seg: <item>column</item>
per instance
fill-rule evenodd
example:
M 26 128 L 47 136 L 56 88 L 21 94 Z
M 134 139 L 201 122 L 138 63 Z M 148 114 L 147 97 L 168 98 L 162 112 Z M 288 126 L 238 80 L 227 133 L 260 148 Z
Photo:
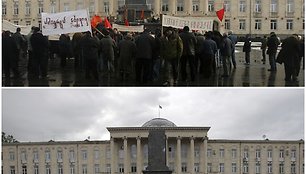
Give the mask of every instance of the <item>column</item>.
M 115 174 L 116 172 L 116 168 L 117 164 L 116 163 L 116 158 L 115 160 L 116 156 L 115 151 L 114 138 L 111 137 L 110 142 L 111 157 L 111 174 Z
M 109 0 L 109 15 L 112 16 L 116 16 L 118 8 L 118 0 Z
M 155 15 L 159 17 L 159 15 L 161 11 L 161 0 L 155 0 L 154 5 L 154 11 Z
M 100 13 L 99 9 L 103 9 L 98 7 L 100 7 L 100 5 L 99 0 L 94 0 L 95 7 L 94 14 L 96 14 L 100 15 Z M 102 3 L 102 2 L 101 1 L 101 3 Z
M 207 160 L 208 162 L 207 155 L 207 146 L 208 138 L 206 135 L 204 138 L 204 150 L 203 148 L 204 154 L 203 152 L 204 157 L 203 160 L 204 158 L 203 169 L 203 173 L 206 174 L 207 174 Z
M 181 174 L 181 137 L 179 137 L 181 136 L 177 137 L 177 150 L 176 159 L 176 163 L 177 167 L 176 168 L 176 172 L 177 174 Z
M 138 136 L 136 139 L 137 139 L 137 165 L 136 163 L 137 167 L 137 173 L 140 174 L 142 173 L 142 162 L 143 164 L 142 160 L 141 145 L 141 137 Z
M 169 166 L 169 149 L 168 142 L 168 138 L 166 135 L 166 147 L 165 151 L 166 155 L 165 154 L 166 158 L 166 165 Z
M 190 137 L 190 166 L 189 173 L 194 174 L 194 137 L 192 137 L 194 136 Z
M 192 0 L 184 0 L 184 10 L 188 16 L 189 15 L 192 14 L 192 4 L 193 6 Z
M 204 14 L 208 12 L 208 0 L 203 0 L 201 1 L 200 2 L 200 7 L 199 8 L 200 12 L 202 12 Z
M 129 172 L 129 168 L 128 165 L 129 167 L 128 154 L 128 148 L 127 137 L 124 137 L 123 139 L 124 153 L 124 172 L 125 174 L 129 173 L 128 170 Z
M 176 4 L 176 0 L 169 0 L 169 7 L 170 15 L 176 14 L 176 7 L 177 9 Z

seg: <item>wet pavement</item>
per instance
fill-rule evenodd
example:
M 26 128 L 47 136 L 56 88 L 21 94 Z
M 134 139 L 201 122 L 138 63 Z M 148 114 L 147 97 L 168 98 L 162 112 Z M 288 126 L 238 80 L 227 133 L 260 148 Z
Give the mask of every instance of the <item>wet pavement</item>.
M 277 72 L 271 72 L 267 70 L 270 68 L 268 61 L 268 54 L 266 64 L 262 64 L 261 59 L 261 51 L 259 47 L 252 47 L 251 57 L 251 61 L 250 65 L 244 65 L 244 54 L 241 47 L 236 47 L 236 54 L 237 68 L 232 70 L 229 78 L 221 77 L 222 71 L 222 67 L 218 67 L 216 75 L 208 79 L 206 79 L 199 74 L 194 82 L 186 82 L 178 81 L 178 83 L 174 85 L 172 81 L 169 86 L 175 86 L 184 87 L 188 86 L 195 87 L 283 87 L 287 86 L 294 87 L 304 87 L 304 71 L 301 66 L 300 74 L 297 82 L 287 82 L 284 80 L 285 74 L 283 65 L 277 64 Z M 63 68 L 60 67 L 60 58 L 55 58 L 50 60 L 49 61 L 48 77 L 45 79 L 31 79 L 27 77 L 26 64 L 26 59 L 20 61 L 20 66 L 21 78 L 17 79 L 11 78 L 10 82 L 6 82 L 4 77 L 2 83 L 3 86 L 24 87 L 29 87 L 33 86 L 38 87 L 94 87 L 98 86 L 107 87 L 120 87 L 125 86 L 130 87 L 145 86 L 154 87 L 163 86 L 163 81 L 159 80 L 152 81 L 145 84 L 136 84 L 134 76 L 129 79 L 123 81 L 118 77 L 114 75 L 108 75 L 107 73 L 101 74 L 99 81 L 85 79 L 84 71 L 75 70 L 73 65 L 74 61 L 72 58 L 67 61 L 67 66 Z

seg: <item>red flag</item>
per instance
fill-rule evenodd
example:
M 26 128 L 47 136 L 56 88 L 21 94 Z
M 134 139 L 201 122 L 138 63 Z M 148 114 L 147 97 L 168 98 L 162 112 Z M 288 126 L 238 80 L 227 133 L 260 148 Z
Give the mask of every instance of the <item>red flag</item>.
M 141 20 L 144 20 L 144 10 L 142 9 L 140 17 Z
M 112 28 L 111 24 L 110 23 L 107 18 L 105 18 L 104 23 L 104 27 L 107 28 Z
M 221 22 L 223 19 L 225 10 L 224 7 L 223 8 L 217 11 L 216 12 L 217 16 Z
M 100 23 L 102 23 L 102 18 L 100 16 L 96 15 L 94 15 L 91 20 L 91 25 L 93 28 L 97 28 L 95 27 Z
M 125 26 L 129 26 L 129 23 L 127 19 L 125 19 Z

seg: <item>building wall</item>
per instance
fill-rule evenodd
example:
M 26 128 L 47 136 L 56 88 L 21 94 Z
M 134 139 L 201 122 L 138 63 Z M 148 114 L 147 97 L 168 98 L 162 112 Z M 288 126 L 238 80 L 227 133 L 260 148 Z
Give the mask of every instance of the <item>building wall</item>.
M 39 173 L 44 174 L 46 171 L 46 165 L 50 166 L 52 174 L 58 174 L 58 166 L 63 165 L 63 174 L 70 174 L 70 169 L 71 165 L 75 165 L 75 174 L 83 174 L 83 166 L 87 166 L 87 174 L 95 174 L 95 165 L 99 165 L 99 172 L 106 173 L 110 173 L 110 169 L 107 169 L 107 165 L 109 168 L 114 157 L 116 162 L 114 173 L 119 173 L 119 164 L 123 164 L 127 161 L 124 173 L 131 173 L 131 163 L 136 164 L 140 162 L 135 158 L 136 154 L 132 157 L 131 152 L 132 146 L 137 146 L 137 141 L 136 137 L 127 139 L 127 160 L 125 160 L 124 149 L 124 137 L 115 139 L 115 152 L 113 156 L 110 154 L 111 146 L 109 141 L 60 142 L 30 143 L 3 144 L 2 149 L 2 172 L 10 174 L 10 166 L 15 166 L 15 174 L 22 174 L 22 166 L 27 166 L 27 173 L 34 173 L 34 165 L 39 166 Z M 272 173 L 279 173 L 279 165 L 283 160 L 284 166 L 285 174 L 291 174 L 291 164 L 296 164 L 295 170 L 297 174 L 304 173 L 304 141 L 278 141 L 260 140 L 254 141 L 224 140 L 208 140 L 207 149 L 207 164 L 211 165 L 211 173 L 232 173 L 232 163 L 236 163 L 237 167 L 236 173 L 244 173 L 243 168 L 244 164 L 248 164 L 248 173 L 255 173 L 256 162 L 261 164 L 260 173 L 268 173 L 268 163 L 270 163 L 268 157 L 268 150 L 272 150 L 272 157 L 271 161 L 272 167 Z M 183 163 L 187 165 L 186 172 L 178 171 L 177 156 L 177 138 L 168 138 L 167 145 L 167 163 L 170 168 L 174 169 L 173 173 L 204 173 L 202 164 L 204 157 L 204 152 L 203 139 L 198 138 L 194 139 L 194 151 L 190 147 L 190 137 L 182 137 L 181 142 L 181 164 L 179 168 L 181 168 Z M 136 170 L 138 174 L 144 169 L 148 162 L 147 156 L 144 152 L 148 143 L 146 138 L 142 138 L 141 143 L 141 167 Z M 51 158 L 50 162 L 46 162 L 46 152 L 50 150 Z M 75 151 L 75 159 L 73 163 L 70 159 L 70 151 Z M 244 150 L 248 148 L 248 160 L 244 159 Z M 34 162 L 34 155 L 35 151 L 39 154 L 38 161 Z M 284 150 L 284 159 L 279 158 L 280 150 Z M 260 159 L 256 159 L 256 150 L 260 150 Z M 224 165 L 224 172 L 218 171 L 222 162 Z M 192 166 L 199 166 L 199 172 L 194 172 Z M 193 161 L 194 165 L 191 164 L 192 151 L 196 154 Z M 296 157 L 292 159 L 291 154 L 294 149 L 296 152 Z M 59 160 L 58 155 L 59 150 L 63 155 L 62 160 Z M 232 149 L 236 149 L 236 157 L 232 157 Z M 26 160 L 22 162 L 22 153 L 26 153 Z M 224 156 L 220 156 L 220 149 L 224 149 Z M 10 160 L 10 153 L 14 153 L 14 160 Z M 85 151 L 87 155 L 86 159 L 83 158 Z M 95 157 L 98 152 L 98 158 Z
M 263 35 L 266 35 L 273 31 L 280 35 L 281 37 L 296 33 L 299 34 L 304 35 L 304 0 L 294 0 L 292 12 L 287 12 L 287 0 L 277 0 L 277 6 L 275 14 L 270 13 L 271 0 L 261 0 L 261 7 L 262 11 L 259 13 L 255 13 L 255 1 L 243 0 L 228 0 L 230 8 L 230 10 L 225 13 L 225 17 L 221 23 L 220 31 L 224 32 L 232 30 L 237 34 L 241 36 L 248 34 L 252 34 L 252 37 L 259 37 Z M 52 4 L 54 4 L 55 13 L 64 11 L 68 6 L 70 10 L 75 10 L 79 8 L 88 8 L 91 16 L 95 14 L 102 16 L 113 16 L 116 20 L 117 11 L 122 4 L 124 4 L 124 0 L 87 0 L 83 1 L 79 0 L 50 0 L 50 2 L 46 0 L 27 0 L 23 1 L 19 0 L 2 0 L 2 7 L 6 7 L 6 10 L 1 10 L 7 12 L 2 14 L 3 19 L 5 19 L 17 24 L 24 25 L 34 25 L 38 26 L 41 21 L 39 12 L 38 10 L 39 4 L 42 4 L 44 12 L 52 12 Z M 209 12 L 208 3 L 209 0 L 148 0 L 149 6 L 152 10 L 155 17 L 159 17 L 160 14 L 166 14 L 170 15 L 192 17 L 190 16 L 203 17 L 218 20 L 214 10 Z M 26 3 L 29 3 L 31 7 L 31 15 L 25 15 Z M 277 29 L 273 30 L 270 29 L 271 20 L 277 20 Z M 255 31 L 255 20 L 261 20 L 261 29 Z M 289 30 L 286 28 L 288 19 L 293 21 L 293 29 Z M 19 14 L 14 16 L 13 10 L 14 4 L 18 4 Z M 239 20 L 245 20 L 245 28 L 239 30 Z M 245 1 L 245 12 L 240 12 L 240 2 Z M 215 8 L 224 1 L 219 0 L 215 0 Z M 231 27 L 227 28 L 226 27 L 225 21 L 229 21 Z M 183 11 L 177 11 L 177 6 L 183 7 Z M 163 11 L 163 6 L 167 6 L 167 11 Z

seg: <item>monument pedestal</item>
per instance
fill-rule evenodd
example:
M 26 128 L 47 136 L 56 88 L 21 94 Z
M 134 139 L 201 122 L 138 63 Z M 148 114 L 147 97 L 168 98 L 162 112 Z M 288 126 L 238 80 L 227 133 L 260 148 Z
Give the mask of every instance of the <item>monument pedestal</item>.
M 171 170 L 159 171 L 151 171 L 145 170 L 144 169 L 143 174 L 170 174 L 173 172 Z

